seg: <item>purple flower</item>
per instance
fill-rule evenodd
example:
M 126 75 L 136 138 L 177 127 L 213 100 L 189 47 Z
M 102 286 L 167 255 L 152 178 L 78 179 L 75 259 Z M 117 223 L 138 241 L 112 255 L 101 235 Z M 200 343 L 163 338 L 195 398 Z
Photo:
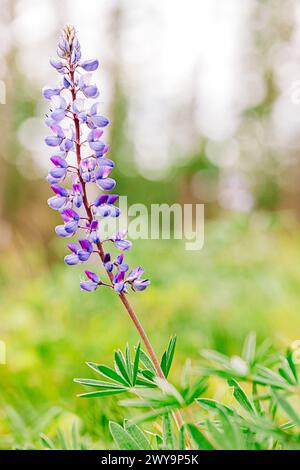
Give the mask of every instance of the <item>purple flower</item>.
M 90 271 L 85 271 L 85 273 L 88 279 L 88 281 L 84 281 L 80 282 L 80 286 L 81 290 L 89 291 L 93 291 L 97 289 L 98 286 L 102 284 L 102 283 L 98 275 Z
M 110 253 L 106 253 L 104 256 L 104 258 L 103 263 L 105 268 L 108 272 L 112 272 L 113 270 L 114 265 L 113 264 L 111 261 L 111 257 Z
M 82 193 L 82 187 L 81 183 L 75 182 L 74 182 L 72 186 L 73 192 L 73 196 L 72 201 L 74 205 L 74 206 L 78 208 L 82 206 L 83 202 Z
M 109 123 L 109 121 L 106 117 L 102 116 L 99 112 L 100 103 L 96 103 L 91 106 L 90 111 L 88 115 L 88 118 L 87 123 L 89 127 L 93 129 L 106 127 Z
M 79 65 L 86 71 L 91 72 L 97 70 L 97 69 L 99 65 L 99 61 L 96 59 L 92 59 L 94 60 L 87 60 L 82 62 L 81 61 Z
M 55 228 L 56 233 L 60 236 L 63 237 L 68 237 L 73 236 L 76 232 L 78 228 L 79 219 L 80 219 L 78 214 L 72 209 L 67 209 L 61 210 L 61 215 L 63 219 L 64 223 L 64 225 L 60 225 Z
M 53 86 L 47 85 L 49 86 L 45 86 L 42 90 L 42 93 L 43 97 L 49 100 L 53 97 L 59 95 L 60 95 L 61 89 L 62 88 L 54 84 Z
M 141 291 L 145 290 L 150 283 L 150 280 L 148 279 L 141 279 L 143 280 L 138 279 L 132 283 L 132 286 L 133 290 Z
M 114 265 L 117 266 L 118 270 L 121 271 L 125 272 L 128 271 L 129 267 L 128 264 L 123 261 L 124 259 L 124 254 L 120 254 L 115 258 L 114 263 Z
M 47 179 L 49 183 L 58 183 L 64 180 L 66 176 L 67 172 L 68 165 L 65 159 L 65 158 L 62 157 L 58 155 L 53 155 L 50 159 L 53 164 L 54 164 L 54 168 L 50 168 Z
M 96 213 L 97 216 L 107 217 L 109 216 L 113 217 L 117 217 L 121 214 L 119 208 L 115 207 L 113 204 L 117 201 L 118 197 L 118 195 L 114 194 L 111 195 L 107 194 L 102 194 L 98 196 L 94 202 L 94 206 L 97 208 Z
M 50 60 L 49 61 L 51 66 L 55 68 L 58 72 L 63 74 L 67 72 L 67 68 L 63 62 L 59 60 L 53 59 L 55 58 L 50 58 Z
M 118 255 L 113 259 L 110 253 L 103 254 L 103 243 L 113 243 L 114 247 L 122 251 L 128 250 L 132 245 L 126 238 L 126 231 L 120 231 L 105 240 L 101 240 L 101 225 L 104 217 L 118 217 L 121 211 L 115 204 L 118 199 L 118 194 L 108 194 L 115 186 L 117 182 L 109 176 L 114 167 L 114 162 L 105 156 L 110 148 L 102 139 L 104 129 L 110 121 L 101 114 L 101 105 L 98 101 L 91 104 L 84 98 L 93 99 L 98 97 L 99 92 L 91 73 L 99 67 L 98 59 L 81 60 L 81 48 L 73 26 L 66 26 L 58 43 L 57 52 L 58 58 L 50 58 L 50 64 L 62 77 L 59 85 L 48 85 L 43 88 L 43 96 L 51 102 L 51 109 L 44 122 L 52 133 L 45 138 L 46 145 L 57 148 L 50 158 L 52 164 L 47 179 L 54 194 L 48 200 L 48 205 L 60 213 L 63 223 L 54 229 L 60 237 L 73 237 L 78 231 L 80 234 L 78 242 L 66 244 L 70 252 L 63 260 L 69 265 L 76 265 L 90 259 L 92 253 L 98 252 L 109 277 L 109 287 L 113 287 L 118 294 L 127 293 L 129 285 L 133 290 L 143 291 L 151 281 L 141 278 L 143 270 L 138 266 L 130 272 L 123 253 Z M 104 284 L 96 274 L 90 271 L 85 271 L 87 279 L 80 282 L 80 289 L 93 292 L 100 285 Z M 95 198 L 93 204 L 89 199 L 90 192 L 86 185 L 97 185 L 103 192 Z M 80 208 L 80 215 L 75 211 Z
M 126 284 L 124 278 L 125 280 L 125 272 L 123 271 L 118 271 L 113 280 L 114 288 L 114 290 L 118 293 L 126 292 L 127 290 Z
M 115 247 L 123 251 L 125 251 L 131 248 L 132 244 L 131 242 L 125 239 L 127 233 L 128 232 L 123 230 L 118 232 L 113 236 L 109 239 L 114 242 Z
M 50 136 L 45 137 L 45 142 L 48 146 L 52 147 L 56 147 L 61 145 L 65 136 L 61 126 L 58 124 L 51 118 L 46 120 L 46 123 L 51 130 L 53 131 L 54 135 Z
M 96 85 L 91 83 L 92 78 L 92 74 L 84 74 L 86 75 L 81 75 L 78 81 L 78 84 L 79 88 L 87 98 L 94 98 L 98 97 L 99 94 L 98 89 Z
M 108 176 L 111 172 L 113 167 L 109 166 L 104 166 L 104 165 L 99 167 L 95 175 L 97 185 L 102 189 L 105 190 L 110 190 L 114 188 L 116 184 L 115 180 L 111 178 L 108 178 Z
M 53 191 L 54 191 L 56 195 L 48 199 L 48 205 L 52 208 L 56 210 L 60 210 L 64 208 L 67 205 L 69 197 L 69 191 L 63 187 L 62 187 L 57 184 L 53 184 L 51 187 Z
M 65 256 L 64 260 L 66 264 L 71 265 L 75 265 L 79 263 L 79 262 L 83 262 L 88 260 L 93 251 L 93 247 L 90 241 L 86 239 L 82 239 L 84 240 L 79 240 L 79 244 L 76 244 L 72 243 L 67 245 L 67 246 L 73 254 L 67 255 Z
M 60 96 L 53 96 L 51 100 L 51 105 L 52 105 L 54 109 L 51 114 L 51 118 L 56 122 L 58 122 L 62 121 L 65 117 L 67 108 L 68 108 L 68 104 L 64 98 Z
M 64 59 L 74 65 L 80 60 L 81 54 L 80 45 L 73 26 L 66 26 L 63 31 L 62 37 L 60 38 L 57 49 L 57 55 L 62 59 Z
M 73 111 L 77 116 L 81 123 L 86 123 L 89 128 L 92 129 L 102 128 L 108 125 L 109 122 L 108 119 L 101 115 L 99 112 L 100 103 L 96 103 L 91 106 L 90 110 L 85 110 L 85 100 L 82 98 L 77 98 L 72 105 Z M 90 147 L 94 150 L 101 151 L 101 154 L 106 147 L 104 143 L 99 150 L 92 147 Z M 99 132 L 97 137 L 99 138 L 104 132 Z M 94 135 L 90 135 L 91 141 L 92 143 Z
M 94 129 L 88 134 L 87 139 L 87 140 L 91 149 L 97 152 L 101 152 L 104 150 L 105 146 L 105 145 L 100 139 L 103 134 L 103 130 L 99 129 Z
M 141 277 L 144 271 L 140 266 L 138 266 L 132 270 L 127 277 L 126 281 L 131 284 L 132 289 L 135 290 L 141 291 L 145 290 L 148 285 L 150 284 L 150 280 L 146 279 L 141 279 Z

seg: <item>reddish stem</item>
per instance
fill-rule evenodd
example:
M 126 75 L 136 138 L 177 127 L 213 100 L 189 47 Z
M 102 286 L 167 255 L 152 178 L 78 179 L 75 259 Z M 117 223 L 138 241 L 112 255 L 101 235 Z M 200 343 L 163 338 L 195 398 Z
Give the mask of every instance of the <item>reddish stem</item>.
M 160 378 L 165 379 L 165 376 L 163 372 L 158 359 L 155 353 L 146 333 L 135 312 L 124 293 L 120 293 L 118 296 L 127 311 L 135 326 L 150 356 L 157 373 Z M 75 144 L 78 169 L 80 168 L 81 158 L 80 128 L 79 120 L 74 112 L 73 118 L 75 129 Z M 93 221 L 93 216 L 87 196 L 86 188 L 86 184 L 82 178 L 79 170 L 78 175 L 82 188 L 82 194 L 83 202 L 89 222 Z M 72 95 L 72 101 L 76 101 L 76 92 L 74 80 L 74 68 L 70 64 L 71 93 Z M 174 419 L 179 429 L 184 424 L 180 413 L 177 409 L 174 413 Z M 99 256 L 103 264 L 105 254 L 100 240 L 97 244 Z M 113 274 L 108 272 L 107 273 L 112 285 L 113 287 Z

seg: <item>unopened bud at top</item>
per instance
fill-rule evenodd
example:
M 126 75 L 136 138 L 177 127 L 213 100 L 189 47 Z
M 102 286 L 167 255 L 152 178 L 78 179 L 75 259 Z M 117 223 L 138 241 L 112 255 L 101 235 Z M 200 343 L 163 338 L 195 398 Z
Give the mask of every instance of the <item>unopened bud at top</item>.
M 81 57 L 80 45 L 78 39 L 76 35 L 75 28 L 71 25 L 66 25 L 62 31 L 62 35 L 59 41 L 57 49 L 57 53 L 60 58 L 68 60 L 73 64 L 77 63 Z

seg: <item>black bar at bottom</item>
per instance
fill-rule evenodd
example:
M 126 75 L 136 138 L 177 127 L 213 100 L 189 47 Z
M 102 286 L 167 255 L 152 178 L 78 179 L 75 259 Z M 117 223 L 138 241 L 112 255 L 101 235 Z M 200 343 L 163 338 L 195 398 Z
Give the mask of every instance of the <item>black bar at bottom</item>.
M 81 464 L 85 466 L 90 465 L 102 466 L 113 465 L 118 465 L 128 468 L 135 468 L 140 465 L 190 465 L 195 467 L 218 463 L 222 464 L 227 463 L 232 467 L 238 464 L 248 465 L 251 466 L 257 462 L 265 464 L 269 463 L 273 463 L 276 458 L 276 464 L 284 463 L 286 466 L 289 461 L 298 463 L 300 455 L 299 451 L 114 451 L 93 450 L 89 451 L 82 450 L 78 451 L 34 450 L 16 450 L 12 451 L 0 451 L 0 466 L 6 464 L 15 464 L 19 465 L 30 464 L 47 464 L 49 465 L 58 463 Z

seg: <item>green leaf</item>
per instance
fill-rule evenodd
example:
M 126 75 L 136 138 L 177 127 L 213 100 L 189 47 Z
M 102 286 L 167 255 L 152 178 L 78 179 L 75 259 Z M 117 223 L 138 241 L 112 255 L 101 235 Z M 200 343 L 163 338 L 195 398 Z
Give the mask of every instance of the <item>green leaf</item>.
M 257 372 L 253 375 L 252 380 L 257 383 L 262 385 L 266 385 L 282 389 L 290 390 L 291 388 L 290 386 L 280 375 L 273 371 L 265 367 L 261 366 L 257 366 L 256 371 Z
M 136 425 L 131 423 L 130 421 L 126 421 L 124 425 L 125 430 L 126 430 L 137 443 L 140 449 L 143 450 L 151 450 L 151 447 L 149 442 L 142 430 Z
M 136 383 L 139 366 L 140 356 L 140 343 L 139 343 L 136 349 L 134 361 L 133 368 L 133 375 L 132 382 L 134 386 Z
M 200 430 L 194 425 L 192 424 L 187 424 L 187 427 L 190 433 L 192 438 L 197 446 L 198 449 L 203 450 L 213 450 L 214 448 L 213 446 Z
M 115 354 L 115 363 L 117 368 L 123 377 L 124 379 L 128 384 L 129 385 L 131 385 L 131 383 L 128 371 L 127 372 L 125 361 L 123 355 L 121 351 L 116 351 Z
M 42 433 L 40 435 L 41 442 L 42 441 L 43 446 L 49 449 L 54 450 L 55 448 L 55 446 L 52 440 L 46 435 Z
M 136 384 L 134 385 L 141 386 L 148 388 L 157 388 L 157 385 L 152 381 L 150 381 L 146 379 L 141 378 L 138 376 L 136 380 Z
M 59 439 L 59 444 L 61 449 L 64 450 L 68 449 L 68 447 L 64 434 L 60 428 L 58 428 L 57 433 L 58 441 Z
M 151 360 L 147 354 L 141 349 L 140 352 L 140 359 L 144 366 L 156 376 L 157 374 L 154 366 Z
M 164 352 L 161 360 L 161 368 L 165 376 L 166 376 L 167 362 L 167 354 L 168 353 Z
M 131 422 L 135 424 L 148 421 L 152 421 L 159 417 L 163 416 L 164 414 L 169 412 L 173 410 L 172 409 L 171 407 L 163 407 L 154 411 L 150 411 L 131 419 Z
M 126 363 L 126 367 L 129 377 L 131 385 L 132 384 L 133 376 L 133 372 L 131 360 L 130 353 L 130 349 L 128 343 L 126 345 L 125 355 Z
M 286 358 L 290 367 L 290 368 L 295 379 L 296 383 L 298 383 L 298 375 L 296 367 L 294 360 L 292 351 L 289 348 L 286 353 Z
M 300 427 L 300 417 L 298 414 L 292 406 L 284 397 L 282 397 L 284 396 L 274 389 L 272 389 L 272 395 L 275 401 L 291 420 L 299 427 Z
M 166 377 L 168 376 L 173 360 L 175 351 L 176 343 L 177 339 L 176 336 L 173 336 L 170 340 L 167 350 L 166 372 Z
M 100 397 L 114 395 L 118 394 L 123 393 L 127 390 L 123 388 L 118 389 L 116 388 L 113 389 L 108 390 L 104 390 L 89 392 L 77 395 L 78 397 L 83 398 L 87 398 Z
M 289 366 L 287 367 L 283 362 L 282 367 L 279 367 L 278 371 L 281 376 L 291 385 L 293 385 L 295 384 L 295 380 L 293 375 L 290 370 Z
M 215 400 L 211 399 L 203 398 L 201 398 L 196 400 L 199 405 L 205 409 L 209 411 L 213 410 L 217 411 L 221 409 L 225 409 L 226 411 L 232 415 L 235 413 L 233 409 Z
M 155 436 L 157 448 L 161 450 L 163 446 L 163 440 L 161 436 L 157 434 Z
M 184 397 L 186 404 L 190 404 L 204 392 L 207 388 L 207 379 L 205 378 L 200 378 L 197 382 L 184 393 Z
M 120 450 L 136 450 L 140 449 L 137 443 L 133 437 L 120 425 L 117 423 L 110 421 L 109 424 L 109 428 L 114 441 Z
M 243 436 L 240 432 L 240 427 L 238 427 L 233 418 L 233 416 L 228 413 L 224 410 L 220 409 L 219 412 L 220 420 L 224 434 L 226 438 L 227 444 L 227 448 L 231 450 L 241 450 L 243 447 Z
M 246 362 L 251 365 L 254 361 L 255 360 L 256 342 L 256 336 L 255 332 L 252 332 L 246 337 L 243 348 L 242 357 L 245 361 Z
M 179 431 L 179 450 L 185 450 L 185 427 L 184 425 L 182 426 L 181 427 Z
M 107 378 L 109 378 L 112 380 L 128 387 L 129 384 L 113 369 L 105 365 L 92 363 L 93 362 L 88 362 L 87 365 L 95 371 L 100 374 Z
M 233 394 L 236 399 L 239 403 L 244 409 L 252 414 L 255 414 L 255 410 L 252 404 L 244 391 L 240 386 L 234 379 L 229 379 L 228 382 L 229 386 L 234 387 L 234 391 Z
M 120 385 L 115 383 L 97 380 L 92 379 L 76 378 L 72 380 L 76 383 L 81 383 L 79 384 L 84 385 L 102 389 L 107 389 L 120 388 Z
M 78 451 L 80 446 L 79 443 L 79 435 L 77 429 L 75 421 L 72 425 L 71 433 L 72 441 L 72 447 L 74 450 L 78 449 Z
M 141 372 L 144 377 L 148 380 L 152 382 L 153 382 L 154 378 L 155 380 L 156 374 L 149 370 L 142 370 Z
M 220 365 L 228 369 L 231 369 L 231 363 L 228 357 L 226 356 L 225 355 L 213 350 L 206 350 L 202 351 L 202 356 L 207 359 Z
M 167 412 L 163 417 L 163 438 L 165 449 L 170 450 L 174 449 L 174 437 L 172 429 L 171 421 L 170 416 Z
M 263 413 L 260 403 L 260 401 L 258 395 L 257 388 L 257 384 L 253 382 L 252 387 L 253 402 L 256 410 L 259 415 L 262 415 Z
M 228 449 L 228 443 L 227 436 L 217 428 L 217 427 L 212 421 L 208 420 L 207 423 L 207 429 L 210 434 L 215 442 L 219 447 L 221 449 Z

